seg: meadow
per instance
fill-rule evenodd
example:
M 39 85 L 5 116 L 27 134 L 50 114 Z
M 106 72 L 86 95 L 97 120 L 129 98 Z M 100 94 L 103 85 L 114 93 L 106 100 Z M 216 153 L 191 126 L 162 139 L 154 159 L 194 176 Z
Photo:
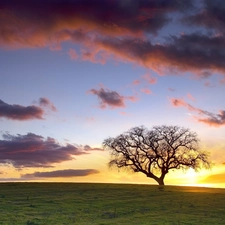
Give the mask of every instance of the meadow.
M 118 224 L 141 225 L 167 225 L 216 224 L 225 224 L 225 189 L 219 189 L 196 187 L 165 186 L 164 188 L 154 185 L 111 184 L 73 183 L 0 183 L 0 224 L 5 225 L 71 225 L 75 224 L 84 225 L 114 225 Z

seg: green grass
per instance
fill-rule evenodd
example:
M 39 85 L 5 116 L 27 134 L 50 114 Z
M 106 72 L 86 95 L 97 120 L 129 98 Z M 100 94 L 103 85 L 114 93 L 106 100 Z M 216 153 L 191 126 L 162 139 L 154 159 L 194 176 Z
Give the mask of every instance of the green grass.
M 149 224 L 153 225 L 157 225 L 161 224 L 166 225 L 171 225 L 211 224 L 225 224 L 225 189 L 198 188 L 196 187 L 183 187 L 165 186 L 163 191 L 158 186 L 144 185 L 108 184 L 58 183 L 0 183 L 0 225 L 41 225 L 45 224 L 52 225 L 71 225 L 75 224 L 84 225 L 114 225 L 118 224 L 145 225 Z

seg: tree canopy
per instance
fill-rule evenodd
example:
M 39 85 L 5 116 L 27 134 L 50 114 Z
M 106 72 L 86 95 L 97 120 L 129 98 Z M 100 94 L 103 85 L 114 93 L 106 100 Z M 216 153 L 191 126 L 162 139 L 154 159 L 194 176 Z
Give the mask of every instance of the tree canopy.
M 110 151 L 111 158 L 108 166 L 115 166 L 119 168 L 126 168 L 134 172 L 140 172 L 153 179 L 160 185 L 164 185 L 164 179 L 169 170 L 178 169 L 185 169 L 192 168 L 197 171 L 203 167 L 209 168 L 210 164 L 207 153 L 199 150 L 199 140 L 196 133 L 191 131 L 187 128 L 176 126 L 171 126 L 164 125 L 160 126 L 155 126 L 149 130 L 143 126 L 135 127 L 120 135 L 114 138 L 108 138 L 103 141 L 103 148 Z

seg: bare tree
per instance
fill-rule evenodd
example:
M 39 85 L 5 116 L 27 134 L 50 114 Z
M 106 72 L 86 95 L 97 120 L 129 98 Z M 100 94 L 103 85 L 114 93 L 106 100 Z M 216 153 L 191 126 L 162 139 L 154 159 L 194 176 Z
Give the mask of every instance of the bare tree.
M 164 179 L 169 170 L 178 169 L 185 169 L 192 168 L 197 170 L 203 167 L 208 168 L 210 167 L 210 163 L 208 159 L 208 154 L 199 150 L 198 145 L 199 141 L 195 132 L 191 132 L 189 129 L 177 126 L 168 126 L 164 125 L 162 126 L 156 126 L 149 130 L 143 126 L 135 127 L 120 135 L 114 138 L 108 138 L 103 141 L 103 145 L 104 149 L 109 150 L 111 157 L 109 164 L 109 166 L 115 166 L 119 168 L 126 168 L 134 172 L 140 172 L 153 179 L 160 185 L 164 185 Z

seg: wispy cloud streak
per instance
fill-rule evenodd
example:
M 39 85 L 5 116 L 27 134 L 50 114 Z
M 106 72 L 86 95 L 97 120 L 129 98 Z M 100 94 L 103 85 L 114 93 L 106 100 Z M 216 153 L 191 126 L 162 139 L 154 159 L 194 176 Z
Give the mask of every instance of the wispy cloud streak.
M 75 177 L 88 176 L 90 175 L 99 173 L 99 171 L 94 169 L 67 169 L 63 170 L 59 170 L 44 172 L 36 172 L 29 174 L 23 174 L 22 173 L 21 178 L 31 179 L 38 178 L 54 178 L 59 177 L 63 178 L 68 177 Z
M 199 122 L 204 123 L 210 126 L 220 127 L 221 126 L 225 126 L 225 110 L 220 110 L 218 114 L 212 113 L 205 110 L 200 109 L 193 106 L 181 99 L 172 98 L 171 101 L 172 105 L 176 107 L 184 107 L 188 109 L 189 111 L 198 113 L 198 116 L 192 116 Z

